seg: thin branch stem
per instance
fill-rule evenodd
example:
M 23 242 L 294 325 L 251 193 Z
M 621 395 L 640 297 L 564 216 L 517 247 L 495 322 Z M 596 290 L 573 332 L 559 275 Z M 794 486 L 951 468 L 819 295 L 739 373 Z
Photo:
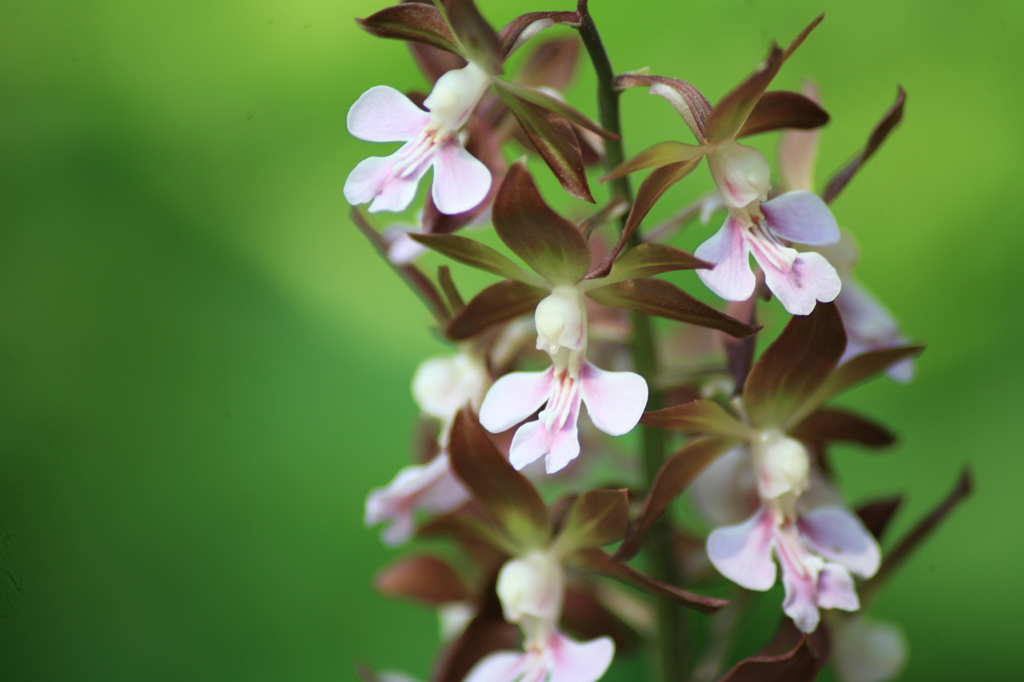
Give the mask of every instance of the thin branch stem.
M 577 10 L 580 16 L 579 32 L 596 72 L 599 116 L 601 125 L 607 130 L 620 136 L 618 140 L 605 140 L 605 165 L 609 171 L 622 163 L 625 159 L 621 135 L 619 92 L 614 89 L 614 70 L 589 10 L 587 0 L 579 0 Z M 667 600 L 658 600 L 657 660 L 660 678 L 666 682 L 676 682 L 685 677 L 687 665 L 685 631 L 682 607 Z M 658 361 L 653 330 L 650 317 L 631 310 L 632 335 L 631 352 L 635 370 L 644 377 L 650 389 L 648 410 L 659 409 L 664 406 L 664 393 L 656 388 Z M 662 517 L 648 533 L 645 549 L 652 574 L 659 579 L 673 585 L 679 584 L 679 573 L 676 565 L 668 520 Z M 652 482 L 663 464 L 666 454 L 664 430 L 642 427 L 643 447 L 648 484 Z M 624 176 L 609 183 L 612 195 L 632 204 L 633 196 L 629 178 Z M 640 243 L 639 230 L 630 237 L 631 246 Z M 626 215 L 620 219 L 621 228 L 625 229 Z

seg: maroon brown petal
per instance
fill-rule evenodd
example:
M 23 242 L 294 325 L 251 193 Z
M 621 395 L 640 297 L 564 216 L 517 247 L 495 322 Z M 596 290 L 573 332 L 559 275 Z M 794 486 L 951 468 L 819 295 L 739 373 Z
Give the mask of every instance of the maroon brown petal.
M 496 250 L 478 241 L 455 235 L 442 235 L 410 233 L 409 236 L 415 241 L 429 248 L 463 264 L 495 274 L 501 277 L 535 285 L 541 283 L 539 279 Z
M 601 549 L 593 548 L 576 553 L 567 559 L 569 563 L 614 579 L 644 591 L 654 596 L 676 602 L 704 613 L 712 613 L 728 605 L 728 601 L 695 594 L 664 583 L 654 578 L 637 571 L 625 563 L 613 559 Z
M 516 73 L 515 82 L 528 87 L 545 87 L 560 91 L 565 90 L 571 82 L 574 75 L 578 57 L 580 41 L 575 35 L 570 37 L 551 40 L 542 43 L 532 50 Z
M 735 416 L 713 400 L 703 399 L 644 413 L 640 420 L 643 425 L 657 428 L 677 430 L 692 435 L 719 436 L 744 439 L 750 435 L 750 429 Z
M 628 489 L 618 490 L 594 490 L 583 493 L 577 497 L 567 513 L 567 518 L 555 542 L 555 546 L 562 552 L 567 554 L 583 549 L 603 546 L 622 539 L 625 535 L 629 525 L 629 512 Z
M 567 120 L 551 111 L 538 106 L 513 94 L 506 89 L 497 89 L 498 95 L 515 117 L 533 147 L 544 160 L 567 193 L 574 197 L 591 203 L 595 203 L 590 192 L 578 139 L 574 130 Z
M 416 555 L 402 560 L 379 573 L 374 581 L 377 589 L 387 596 L 411 599 L 429 607 L 436 607 L 449 603 L 471 599 L 472 593 L 461 578 L 445 561 L 431 555 Z
M 602 305 L 629 309 L 644 313 L 719 330 L 739 338 L 755 333 L 756 329 L 730 317 L 699 301 L 667 281 L 649 277 L 642 277 L 589 290 L 585 293 L 596 302 Z
M 865 504 L 857 508 L 856 512 L 866 527 L 876 539 L 880 541 L 892 518 L 902 503 L 902 496 L 898 495 Z
M 820 664 L 809 643 L 809 638 L 804 636 L 792 650 L 779 655 L 765 655 L 761 654 L 749 657 L 737 663 L 719 682 L 811 682 L 816 678 Z
M 551 525 L 547 508 L 533 484 L 513 467 L 497 449 L 471 409 L 463 409 L 457 414 L 452 431 L 449 451 L 452 470 L 503 531 L 513 547 L 529 548 L 538 546 L 550 535 Z
M 896 441 L 896 436 L 885 427 L 867 418 L 844 409 L 834 408 L 821 408 L 807 417 L 789 432 L 793 437 L 813 443 L 825 443 L 837 441 L 851 442 L 874 448 L 888 447 Z
M 751 422 L 758 427 L 775 427 L 786 429 L 825 401 L 816 402 L 808 408 L 812 398 L 835 368 L 845 349 L 846 337 L 840 315 L 833 303 L 818 303 L 810 315 L 792 317 L 780 336 L 764 352 L 752 368 L 744 386 L 743 401 Z
M 830 118 L 828 114 L 819 104 L 799 93 L 788 91 L 770 91 L 763 94 L 735 137 L 742 137 L 782 129 L 801 129 L 806 130 L 818 128 L 827 124 Z
M 662 514 L 671 502 L 716 458 L 739 444 L 740 440 L 733 438 L 710 437 L 693 440 L 675 453 L 665 462 L 655 479 L 638 518 L 634 524 L 625 540 L 615 554 L 615 559 L 628 560 L 639 552 L 644 537 L 652 525 Z
M 711 105 L 701 92 L 688 82 L 672 78 L 628 73 L 618 76 L 615 80 L 615 88 L 620 89 L 635 87 L 649 87 L 649 93 L 663 96 L 683 118 L 699 143 L 705 141 L 705 123 L 712 111 Z
M 548 291 L 511 280 L 504 280 L 486 288 L 476 295 L 466 306 L 450 319 L 444 329 L 446 335 L 450 340 L 460 341 L 472 338 L 493 325 L 533 311 L 537 304 L 548 295 Z
M 438 5 L 442 7 L 448 23 L 463 50 L 463 56 L 493 74 L 502 74 L 503 56 L 501 42 L 496 32 L 480 13 L 473 0 L 442 0 Z
M 828 183 L 822 195 L 824 201 L 829 204 L 837 197 L 861 167 L 877 150 L 885 140 L 889 134 L 902 120 L 906 96 L 905 92 L 902 87 L 898 85 L 896 100 L 873 130 L 865 147 L 859 154 L 844 167 L 836 173 Z
M 435 83 L 444 73 L 465 67 L 467 63 L 465 59 L 458 55 L 420 42 L 409 42 L 408 46 L 417 64 L 430 83 Z
M 605 138 L 615 140 L 619 139 L 619 135 L 606 130 L 597 123 L 563 101 L 546 93 L 541 90 L 495 78 L 494 85 L 499 94 L 505 92 L 534 105 L 550 111 L 576 125 L 591 131 Z
M 406 3 L 385 8 L 364 19 L 355 19 L 362 29 L 378 37 L 391 38 L 422 43 L 443 50 L 457 54 L 461 53 L 455 38 L 441 13 L 434 6 L 417 3 Z
M 632 237 L 653 206 L 668 189 L 695 169 L 703 157 L 698 157 L 657 168 L 646 176 L 639 188 L 623 230 L 620 234 L 617 244 L 607 256 L 588 274 L 588 278 L 598 278 L 606 276 L 611 270 L 618 255 Z
M 538 21 L 549 21 L 555 24 L 574 26 L 578 25 L 580 17 L 577 12 L 557 11 L 533 12 L 518 16 L 501 29 L 498 34 L 501 45 L 503 60 L 508 58 L 512 53 L 522 32 Z
M 465 302 L 457 288 L 448 266 L 444 265 L 438 267 L 438 283 L 447 300 L 448 306 L 455 315 L 465 307 Z
M 824 19 L 824 13 L 822 13 L 809 23 L 801 32 L 785 49 L 783 53 L 783 58 L 788 59 L 800 46 L 813 29 Z
M 570 586 L 566 588 L 565 601 L 561 623 L 567 632 L 580 641 L 587 641 L 604 636 L 609 636 L 614 640 L 616 653 L 620 654 L 634 650 L 639 640 L 636 631 L 605 606 L 590 590 Z
M 517 162 L 511 166 L 495 200 L 492 218 L 497 234 L 505 244 L 543 278 L 554 284 L 574 284 L 582 279 L 590 265 L 591 256 L 589 246 L 577 227 L 550 208 L 544 201 L 523 162 Z
M 712 264 L 703 261 L 688 253 L 670 245 L 659 243 L 644 243 L 631 248 L 616 258 L 605 281 L 613 282 L 650 276 L 666 272 L 712 267 Z
M 765 60 L 760 67 L 737 87 L 725 95 L 713 109 L 706 122 L 706 140 L 710 143 L 718 143 L 735 137 L 753 110 L 755 106 L 781 67 L 784 61 L 783 50 L 774 43 Z
M 893 365 L 905 359 L 921 354 L 925 350 L 925 345 L 910 345 L 865 352 L 850 359 L 837 368 L 818 389 L 811 402 L 817 405 L 823 404 L 836 395 L 861 382 L 880 374 Z

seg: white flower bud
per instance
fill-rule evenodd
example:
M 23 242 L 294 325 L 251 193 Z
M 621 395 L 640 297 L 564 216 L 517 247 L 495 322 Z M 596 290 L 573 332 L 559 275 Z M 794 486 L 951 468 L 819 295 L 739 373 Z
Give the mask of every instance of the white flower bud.
M 578 351 L 585 345 L 587 317 L 583 295 L 576 286 L 562 285 L 554 288 L 551 294 L 537 305 L 535 313 L 535 324 L 538 332 L 537 347 L 553 355 L 562 347 Z
M 756 149 L 729 140 L 720 144 L 709 156 L 709 163 L 720 193 L 726 204 L 734 208 L 743 208 L 755 200 L 766 201 L 770 186 L 770 169 L 762 153 Z
M 442 132 L 455 133 L 463 126 L 479 100 L 490 84 L 490 76 L 482 69 L 471 62 L 465 67 L 448 71 L 437 80 L 431 93 L 424 101 L 424 106 L 432 113 L 427 130 L 437 130 Z
M 552 553 L 543 551 L 533 551 L 518 558 L 506 562 L 499 573 L 496 591 L 501 602 L 505 619 L 509 622 L 518 623 L 526 630 L 532 630 L 537 626 L 554 628 L 560 616 L 564 594 L 564 575 L 560 563 Z
M 428 358 L 419 365 L 413 377 L 412 392 L 414 399 L 424 414 L 438 419 L 446 424 L 452 420 L 459 409 L 468 405 L 479 407 L 488 379 L 487 371 L 482 359 L 474 353 L 463 352 L 453 355 Z
M 757 483 L 760 496 L 765 499 L 775 499 L 787 493 L 792 493 L 798 496 L 808 489 L 810 484 L 810 459 L 807 450 L 799 441 L 785 436 L 780 430 L 774 429 L 761 433 L 751 446 L 757 473 Z

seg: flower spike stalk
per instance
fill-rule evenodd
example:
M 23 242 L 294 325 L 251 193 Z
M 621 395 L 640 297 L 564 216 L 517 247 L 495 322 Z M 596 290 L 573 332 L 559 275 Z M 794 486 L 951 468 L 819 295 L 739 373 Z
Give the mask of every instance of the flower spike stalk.
M 924 346 L 908 342 L 893 318 L 851 275 L 855 242 L 839 226 L 830 206 L 903 118 L 903 89 L 859 153 L 816 193 L 813 169 L 819 129 L 830 120 L 812 87 L 800 93 L 768 90 L 777 73 L 823 19 L 818 16 L 784 48 L 773 44 L 764 62 L 714 105 L 690 82 L 641 70 L 616 74 L 586 0 L 569 10 L 529 12 L 495 31 L 473 0 L 410 0 L 357 20 L 370 35 L 407 42 L 432 91 L 408 96 L 382 84 L 367 91 L 349 109 L 348 130 L 362 140 L 403 143 L 393 154 L 356 162 L 343 190 L 358 229 L 422 301 L 449 353 L 424 359 L 412 378 L 412 397 L 421 414 L 411 460 L 366 499 L 365 523 L 382 526 L 384 544 L 447 544 L 443 557 L 415 549 L 376 577 L 379 591 L 438 612 L 443 644 L 430 678 L 434 682 L 595 682 L 646 641 L 654 653 L 653 680 L 812 680 L 829 664 L 841 682 L 881 681 L 900 674 L 909 645 L 897 627 L 864 614 L 882 583 L 971 490 L 970 475 L 903 540 L 890 545 L 882 533 L 899 507 L 899 496 L 853 507 L 843 499 L 830 448 L 840 442 L 878 451 L 895 444 L 895 433 L 869 417 L 828 404 L 833 397 L 884 371 L 905 381 Z M 697 142 L 666 141 L 627 158 L 618 102 L 624 91 L 638 86 L 670 102 Z M 754 625 L 742 616 L 779 580 L 784 591 L 776 634 L 760 633 L 765 647 L 728 657 Z M 707 158 L 715 193 L 692 196 L 660 227 L 644 228 L 646 217 Z M 597 123 L 565 96 L 582 42 L 596 75 Z M 688 220 L 724 213 L 724 225 L 691 255 L 667 242 Z M 697 299 L 664 275 L 690 269 L 729 305 L 724 310 Z M 778 177 L 746 136 L 780 131 Z M 601 162 L 610 191 L 607 204 L 588 212 L 579 200 L 593 203 L 588 168 Z M 711 530 L 705 534 L 672 516 L 673 500 L 686 493 Z M 568 195 L 545 198 L 533 177 L 540 161 Z M 479 291 L 463 295 L 461 265 L 496 277 Z M 416 222 L 373 224 L 377 212 L 416 209 Z M 699 593 L 715 582 L 732 586 L 735 604 Z M 758 355 L 759 319 L 782 333 Z M 366 671 L 365 680 L 407 680 L 403 674 Z M 429 271 L 423 263 L 439 256 L 454 263 Z M 639 452 L 624 437 L 640 425 Z M 419 183 L 430 171 L 430 187 L 418 204 Z M 629 175 L 649 169 L 634 194 Z M 670 431 L 685 438 L 668 457 Z M 474 238 L 455 233 L 472 225 Z

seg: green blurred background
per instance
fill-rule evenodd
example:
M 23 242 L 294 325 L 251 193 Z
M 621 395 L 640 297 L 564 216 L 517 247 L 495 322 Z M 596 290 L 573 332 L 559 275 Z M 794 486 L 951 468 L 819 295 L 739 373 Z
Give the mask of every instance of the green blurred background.
M 373 1 L 96 1 L 4 0 L 0 9 L 0 522 L 3 564 L 11 573 L 0 602 L 0 680 L 351 680 L 354 661 L 425 676 L 437 640 L 434 615 L 374 595 L 372 573 L 394 557 L 361 522 L 364 496 L 404 465 L 414 409 L 407 386 L 418 360 L 443 348 L 426 329 L 427 315 L 350 225 L 340 188 L 355 162 L 382 149 L 349 138 L 344 123 L 348 106 L 370 85 L 424 88 L 403 45 L 362 34 L 351 20 L 383 6 Z M 692 81 L 714 101 L 761 59 L 771 38 L 785 42 L 822 9 L 828 18 L 779 76 L 776 86 L 796 88 L 804 75 L 816 78 L 833 119 L 823 138 L 820 179 L 858 149 L 902 82 L 909 95 L 905 122 L 834 207 L 840 223 L 854 230 L 864 252 L 858 274 L 899 316 L 910 336 L 930 343 L 911 386 L 877 380 L 840 400 L 883 419 L 901 433 L 901 444 L 885 458 L 840 451 L 837 458 L 851 500 L 907 490 L 910 501 L 895 523 L 898 533 L 948 491 L 964 462 L 976 472 L 976 494 L 886 588 L 872 613 L 903 623 L 913 649 L 905 680 L 1024 678 L 1018 647 L 1024 538 L 1019 384 L 1024 296 L 1018 262 L 1024 239 L 1019 217 L 1024 3 L 1013 0 L 980 3 L 711 0 L 593 0 L 593 10 L 619 71 L 644 67 Z M 623 98 L 628 151 L 685 133 L 666 103 L 636 91 Z M 527 10 L 570 7 L 494 0 L 480 4 L 495 25 Z M 655 218 L 711 186 L 703 170 L 668 195 Z M 586 76 L 569 95 L 577 107 L 595 112 Z M 695 227 L 678 243 L 691 249 L 711 231 Z

